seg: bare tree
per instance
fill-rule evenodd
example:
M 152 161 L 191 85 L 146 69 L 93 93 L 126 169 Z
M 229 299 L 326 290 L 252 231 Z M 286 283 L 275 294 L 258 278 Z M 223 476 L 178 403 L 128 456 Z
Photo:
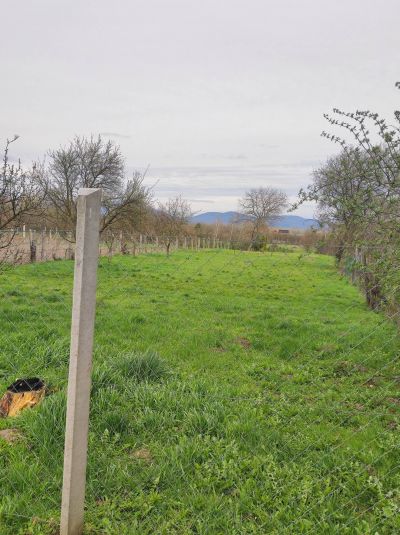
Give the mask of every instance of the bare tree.
M 192 212 L 190 204 L 180 196 L 169 199 L 165 204 L 159 203 L 158 208 L 155 213 L 156 223 L 156 228 L 164 245 L 165 244 L 167 256 L 169 256 L 171 244 L 173 239 L 179 239 L 184 233 L 185 227 L 189 222 Z
M 35 165 L 25 170 L 19 160 L 16 164 L 10 162 L 9 153 L 10 145 L 17 140 L 19 136 L 15 135 L 12 139 L 6 141 L 0 175 L 0 248 L 2 251 L 1 260 L 10 260 L 17 252 L 11 249 L 11 245 L 15 237 L 17 228 L 23 224 L 25 218 L 33 215 L 37 215 L 42 206 L 45 193 L 41 185 L 41 176 L 42 170 L 40 165 Z
M 252 226 L 251 240 L 253 241 L 262 228 L 275 218 L 280 215 L 287 206 L 288 202 L 286 193 L 276 188 L 270 187 L 261 187 L 256 189 L 252 189 L 246 192 L 244 197 L 239 202 L 239 207 L 242 219 L 251 222 Z
M 76 201 L 79 188 L 103 188 L 101 231 L 118 224 L 123 220 L 134 218 L 143 207 L 149 203 L 151 196 L 151 188 L 144 186 L 144 175 L 138 172 L 134 173 L 131 179 L 125 181 L 125 169 L 124 160 L 119 146 L 110 141 L 106 142 L 100 136 L 96 138 L 92 136 L 88 139 L 83 137 L 77 137 L 67 146 L 49 152 L 50 163 L 47 170 L 46 183 L 49 204 L 48 211 L 51 218 L 66 229 L 74 231 L 76 224 Z

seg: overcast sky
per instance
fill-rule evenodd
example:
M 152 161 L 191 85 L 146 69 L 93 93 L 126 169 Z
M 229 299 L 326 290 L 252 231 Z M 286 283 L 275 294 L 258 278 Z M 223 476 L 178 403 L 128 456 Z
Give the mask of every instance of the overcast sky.
M 75 135 L 102 134 L 121 144 L 128 170 L 150 168 L 147 180 L 152 183 L 157 180 L 156 197 L 163 199 L 180 193 L 190 200 L 195 211 L 223 211 L 237 208 L 237 200 L 247 188 L 263 185 L 281 186 L 294 198 L 298 188 L 309 183 L 311 171 L 338 149 L 319 135 L 326 125 L 322 115 L 335 106 L 349 110 L 370 108 L 390 117 L 394 109 L 400 108 L 400 92 L 393 87 L 400 78 L 400 0 L 20 0 L 1 1 L 0 142 L 16 133 L 22 137 L 13 145 L 13 157 L 21 156 L 24 162 L 43 157 L 47 150 L 65 143 Z M 298 215 L 312 216 L 312 207 L 303 207 Z

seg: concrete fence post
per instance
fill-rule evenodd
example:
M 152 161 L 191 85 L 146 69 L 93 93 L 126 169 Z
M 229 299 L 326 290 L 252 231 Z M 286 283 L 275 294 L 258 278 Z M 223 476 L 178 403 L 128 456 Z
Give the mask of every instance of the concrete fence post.
M 81 535 L 83 528 L 86 473 L 91 373 L 97 274 L 101 189 L 79 189 L 77 209 L 77 229 L 72 314 L 71 337 L 66 426 L 60 535 Z

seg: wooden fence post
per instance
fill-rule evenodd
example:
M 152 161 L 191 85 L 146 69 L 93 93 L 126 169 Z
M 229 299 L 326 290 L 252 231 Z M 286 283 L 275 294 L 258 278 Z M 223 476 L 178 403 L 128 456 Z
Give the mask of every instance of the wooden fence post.
M 46 230 L 42 229 L 41 234 L 41 260 L 42 262 L 45 258 L 44 250 L 45 236 L 45 231 Z
M 32 240 L 30 242 L 30 262 L 32 263 L 36 262 L 37 256 L 37 251 L 36 242 Z
M 77 230 L 72 314 L 71 337 L 66 426 L 61 517 L 60 535 L 81 535 L 83 528 L 86 475 L 89 409 L 91 382 L 91 372 L 97 275 L 101 189 L 79 189 L 77 209 Z

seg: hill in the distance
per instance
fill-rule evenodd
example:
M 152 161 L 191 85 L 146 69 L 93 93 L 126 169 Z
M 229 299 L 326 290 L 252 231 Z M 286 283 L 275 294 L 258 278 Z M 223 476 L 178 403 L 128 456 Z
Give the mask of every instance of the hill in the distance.
M 304 218 L 300 216 L 292 215 L 283 215 L 278 217 L 270 223 L 270 226 L 277 228 L 294 229 L 301 229 L 318 228 L 319 225 L 317 220 Z M 228 224 L 235 220 L 239 214 L 233 211 L 229 211 L 227 212 L 207 212 L 200 214 L 194 215 L 190 221 L 195 224 L 198 223 L 213 224 L 217 222 Z

